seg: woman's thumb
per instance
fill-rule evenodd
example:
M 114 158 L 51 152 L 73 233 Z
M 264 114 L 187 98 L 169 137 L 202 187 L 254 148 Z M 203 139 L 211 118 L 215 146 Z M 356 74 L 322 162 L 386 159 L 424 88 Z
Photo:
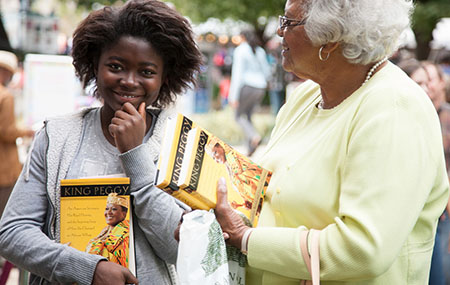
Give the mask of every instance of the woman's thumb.
M 218 181 L 217 185 L 216 198 L 217 202 L 216 204 L 217 206 L 222 205 L 228 205 L 227 191 L 227 187 L 225 178 L 223 177 L 221 177 Z

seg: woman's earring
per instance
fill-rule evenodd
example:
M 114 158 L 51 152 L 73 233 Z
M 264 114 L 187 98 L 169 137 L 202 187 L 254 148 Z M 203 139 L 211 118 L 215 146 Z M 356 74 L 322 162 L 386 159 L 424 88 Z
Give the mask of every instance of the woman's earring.
M 326 58 L 323 58 L 322 55 L 322 51 L 324 47 L 325 46 L 321 46 L 319 50 L 319 58 L 321 61 L 325 61 L 328 60 L 328 59 L 330 55 L 330 53 L 327 53 L 327 54 Z

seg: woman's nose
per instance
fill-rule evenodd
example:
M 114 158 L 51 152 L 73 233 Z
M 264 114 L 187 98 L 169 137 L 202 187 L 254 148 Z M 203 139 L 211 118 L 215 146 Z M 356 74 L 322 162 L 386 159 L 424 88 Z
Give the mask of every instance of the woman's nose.
M 283 28 L 280 26 L 278 26 L 277 31 L 277 35 L 281 37 L 285 36 L 284 35 L 284 28 Z

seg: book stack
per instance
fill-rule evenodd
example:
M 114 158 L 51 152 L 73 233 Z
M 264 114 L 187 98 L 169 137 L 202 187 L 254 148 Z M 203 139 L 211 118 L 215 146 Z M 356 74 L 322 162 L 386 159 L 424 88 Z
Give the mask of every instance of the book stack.
M 242 213 L 255 226 L 257 222 L 266 190 L 271 177 L 271 172 L 255 163 L 223 141 L 182 114 L 178 114 L 175 118 L 168 121 L 162 144 L 163 148 L 160 154 L 156 179 L 156 186 L 165 191 L 194 209 L 208 210 L 216 206 L 216 187 L 218 179 L 224 177 L 227 183 L 229 201 L 231 206 Z

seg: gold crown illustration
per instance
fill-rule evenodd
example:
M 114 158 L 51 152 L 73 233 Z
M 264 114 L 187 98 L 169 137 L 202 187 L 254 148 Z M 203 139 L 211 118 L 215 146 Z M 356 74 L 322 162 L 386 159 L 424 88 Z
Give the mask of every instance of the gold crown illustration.
M 128 199 L 124 197 L 118 196 L 117 193 L 110 193 L 107 198 L 107 204 L 114 204 L 122 206 L 127 208 L 127 209 L 129 208 Z

